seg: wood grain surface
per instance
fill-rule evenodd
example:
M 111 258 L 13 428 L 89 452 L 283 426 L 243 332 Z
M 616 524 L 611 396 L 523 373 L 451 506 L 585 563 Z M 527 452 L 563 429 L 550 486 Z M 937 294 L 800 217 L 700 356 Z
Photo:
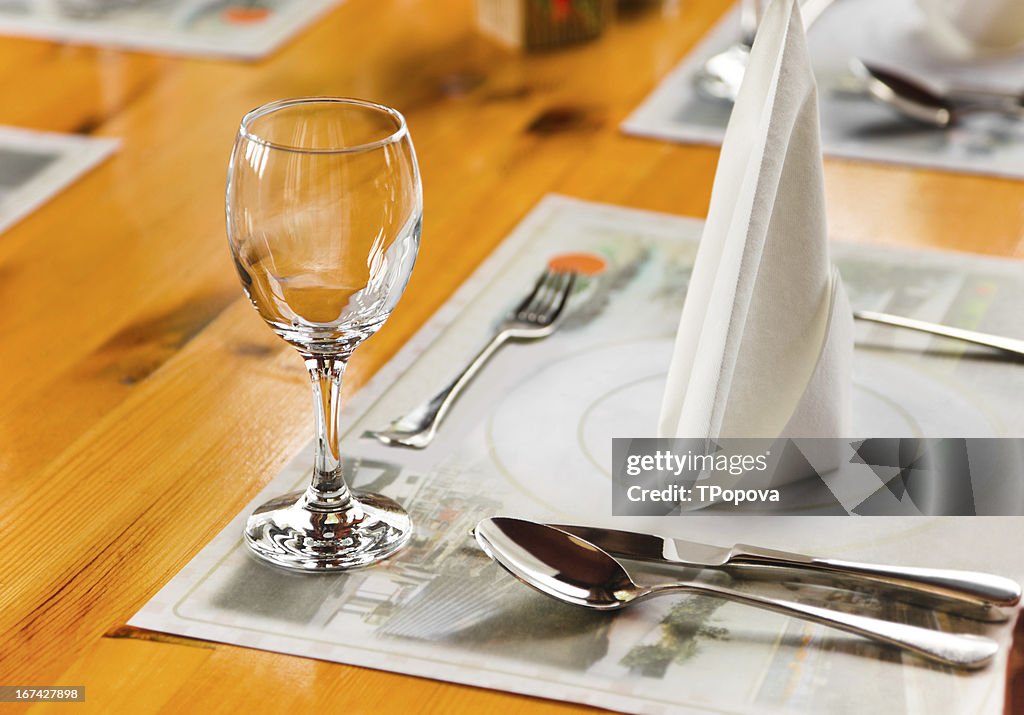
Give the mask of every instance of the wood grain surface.
M 383 331 L 359 350 L 347 377 L 347 390 L 357 389 L 429 317 L 542 195 L 550 192 L 697 217 L 705 216 L 718 152 L 623 136 L 616 127 L 726 9 L 725 0 L 630 3 L 601 40 L 565 51 L 523 56 L 496 46 L 474 33 L 472 0 L 349 0 L 264 62 L 247 63 L 168 57 L 0 37 L 0 124 L 121 138 L 119 153 L 0 237 L 0 683 L 87 685 L 85 705 L 35 706 L 89 712 L 274 712 L 303 711 L 468 713 L 583 712 L 588 708 L 252 650 L 149 634 L 124 627 L 125 622 L 245 505 L 311 437 L 312 418 L 302 361 L 269 331 L 242 298 L 224 238 L 223 197 L 226 163 L 238 119 L 250 108 L 280 97 L 321 94 L 359 96 L 395 106 L 407 115 L 421 164 L 425 193 L 425 225 L 421 255 L 406 295 Z M 826 166 L 830 229 L 834 237 L 860 242 L 917 245 L 1024 258 L 1024 183 L 830 160 Z

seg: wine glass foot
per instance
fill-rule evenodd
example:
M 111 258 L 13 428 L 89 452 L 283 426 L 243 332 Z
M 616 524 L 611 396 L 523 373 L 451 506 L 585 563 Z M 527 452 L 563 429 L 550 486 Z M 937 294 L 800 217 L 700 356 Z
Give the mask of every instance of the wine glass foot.
M 275 498 L 259 507 L 248 519 L 245 531 L 246 544 L 256 556 L 276 566 L 307 572 L 341 571 L 370 565 L 392 555 L 405 545 L 412 533 L 412 522 L 405 510 L 396 502 L 382 495 L 353 491 L 353 499 L 343 510 L 327 512 L 308 508 L 306 501 L 306 491 L 297 491 Z

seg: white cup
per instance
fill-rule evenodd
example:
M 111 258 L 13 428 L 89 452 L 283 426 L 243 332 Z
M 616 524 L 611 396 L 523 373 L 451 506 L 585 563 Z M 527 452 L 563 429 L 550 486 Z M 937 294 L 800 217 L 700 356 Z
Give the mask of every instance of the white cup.
M 924 11 L 930 30 L 940 38 L 972 52 L 1003 51 L 1024 47 L 1024 0 L 917 0 Z

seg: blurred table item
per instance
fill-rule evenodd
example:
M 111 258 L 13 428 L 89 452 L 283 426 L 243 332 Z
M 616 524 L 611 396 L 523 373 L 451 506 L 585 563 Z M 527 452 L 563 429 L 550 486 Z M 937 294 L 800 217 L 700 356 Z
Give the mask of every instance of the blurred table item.
M 604 30 L 613 12 L 612 0 L 476 0 L 477 23 L 481 32 L 511 47 L 527 50 L 546 50 L 576 44 L 597 38 Z

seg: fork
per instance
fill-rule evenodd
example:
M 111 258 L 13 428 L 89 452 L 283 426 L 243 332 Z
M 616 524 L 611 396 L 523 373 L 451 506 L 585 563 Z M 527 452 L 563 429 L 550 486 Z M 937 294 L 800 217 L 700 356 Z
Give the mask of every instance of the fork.
M 364 436 L 374 437 L 386 445 L 423 448 L 430 444 L 436 435 L 439 426 L 453 404 L 487 361 L 509 340 L 534 340 L 548 337 L 556 330 L 576 281 L 577 273 L 546 270 L 538 279 L 531 292 L 500 324 L 496 333 L 467 366 L 449 385 L 427 401 L 393 422 L 387 429 L 367 432 Z

